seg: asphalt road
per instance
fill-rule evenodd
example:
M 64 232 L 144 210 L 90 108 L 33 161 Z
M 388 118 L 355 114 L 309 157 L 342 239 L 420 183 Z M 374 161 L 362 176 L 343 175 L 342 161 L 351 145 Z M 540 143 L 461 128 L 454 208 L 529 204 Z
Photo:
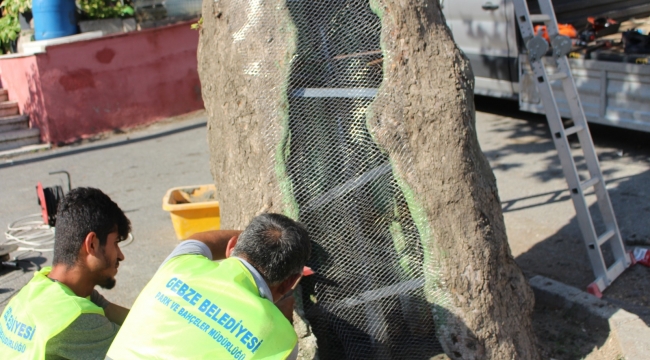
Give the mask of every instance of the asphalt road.
M 3 205 L 0 209 L 0 225 L 5 229 L 8 224 L 20 218 L 41 211 L 36 199 L 35 184 L 40 181 L 44 186 L 65 185 L 64 177 L 47 175 L 51 171 L 65 170 L 70 173 L 73 187 L 87 186 L 102 189 L 120 206 L 132 223 L 133 243 L 123 248 L 125 259 L 120 265 L 117 277 L 117 286 L 111 290 L 100 290 L 109 300 L 125 306 L 130 306 L 161 263 L 177 243 L 169 214 L 162 209 L 162 198 L 170 187 L 213 183 L 208 154 L 205 117 L 201 115 L 180 120 L 158 123 L 139 131 L 113 135 L 106 139 L 56 149 L 36 154 L 14 158 L 13 163 L 0 161 L 0 196 Z M 0 276 L 0 307 L 3 307 L 9 294 L 28 280 L 31 274 L 20 276 L 18 271 L 14 271 Z M 32 259 L 43 266 L 51 263 L 52 252 Z
M 27 215 L 39 212 L 34 187 L 39 180 L 46 186 L 61 184 L 61 177 L 47 175 L 51 171 L 65 170 L 71 173 L 73 187 L 88 186 L 100 188 L 120 205 L 132 222 L 135 241 L 123 249 L 126 259 L 120 266 L 115 289 L 101 291 L 108 299 L 124 306 L 130 306 L 162 261 L 177 243 L 168 213 L 162 210 L 162 197 L 170 187 L 212 183 L 204 117 L 200 115 L 178 120 L 161 122 L 146 128 L 124 134 L 114 134 L 106 138 L 14 158 L 10 162 L 0 159 L 0 196 L 3 205 L 0 209 L 0 226 L 4 228 L 11 222 Z M 477 98 L 477 127 L 482 148 L 490 162 L 496 175 L 512 253 L 527 274 L 540 274 L 583 289 L 594 280 L 556 153 L 544 117 L 518 112 L 514 103 Z M 592 132 L 623 237 L 630 243 L 650 244 L 650 135 L 593 125 Z M 638 265 L 629 270 L 606 291 L 605 298 L 643 316 L 650 307 L 650 269 Z M 31 272 L 1 271 L 0 276 L 0 308 L 4 307 L 9 297 L 31 277 Z M 51 263 L 51 253 L 43 253 L 31 259 L 42 266 Z

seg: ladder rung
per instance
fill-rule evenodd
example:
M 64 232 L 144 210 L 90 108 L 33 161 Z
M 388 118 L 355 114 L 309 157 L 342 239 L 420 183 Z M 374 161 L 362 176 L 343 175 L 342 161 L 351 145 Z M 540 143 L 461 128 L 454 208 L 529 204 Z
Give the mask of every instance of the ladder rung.
M 551 20 L 549 16 L 545 14 L 536 14 L 534 15 L 529 15 L 529 17 L 532 23 L 546 22 L 550 22 Z
M 617 259 L 610 267 L 606 269 L 604 274 L 600 275 L 592 284 L 596 284 L 600 292 L 601 291 L 608 287 L 616 278 L 622 274 L 622 273 L 630 264 L 626 258 L 628 257 L 626 255 L 625 257 Z
M 629 262 L 629 258 L 626 253 L 626 255 L 622 258 L 620 258 L 615 261 L 615 263 L 610 266 L 607 270 L 607 274 L 608 278 L 612 281 L 616 279 L 630 264 Z
M 601 246 L 607 241 L 614 236 L 615 232 L 616 231 L 609 229 L 611 230 L 609 230 L 598 237 L 597 242 L 599 246 Z
M 600 181 L 598 177 L 594 177 L 580 184 L 581 189 L 584 190 L 589 188 L 595 185 Z
M 580 125 L 576 125 L 565 129 L 565 135 L 568 136 L 569 136 L 583 130 L 584 128 L 584 127 Z
M 562 72 L 558 72 L 553 74 L 547 75 L 548 80 L 551 81 L 564 79 L 568 77 L 568 76 L 566 73 Z

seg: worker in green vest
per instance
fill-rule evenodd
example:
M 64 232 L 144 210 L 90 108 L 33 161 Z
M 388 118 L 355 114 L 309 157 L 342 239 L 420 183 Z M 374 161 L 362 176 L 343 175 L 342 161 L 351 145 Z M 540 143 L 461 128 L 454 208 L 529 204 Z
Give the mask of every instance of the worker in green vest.
M 130 231 L 130 222 L 120 208 L 106 195 L 98 189 L 88 188 L 76 188 L 69 192 L 58 205 L 55 234 L 53 265 L 36 272 L 32 280 L 17 293 L 6 306 L 0 318 L 0 359 L 98 359 L 104 356 L 129 310 L 106 301 L 94 288 L 98 285 L 106 289 L 113 288 L 116 282 L 115 278 L 119 262 L 125 259 L 119 247 L 119 242 L 125 239 Z
M 254 218 L 243 232 L 222 230 L 196 234 L 179 245 L 165 261 L 135 301 L 131 311 L 110 348 L 106 359 L 235 359 L 239 360 L 262 359 L 295 359 L 298 353 L 297 336 L 291 323 L 293 303 L 293 290 L 302 276 L 304 267 L 310 255 L 311 247 L 309 236 L 303 226 L 285 216 L 277 214 L 263 214 Z

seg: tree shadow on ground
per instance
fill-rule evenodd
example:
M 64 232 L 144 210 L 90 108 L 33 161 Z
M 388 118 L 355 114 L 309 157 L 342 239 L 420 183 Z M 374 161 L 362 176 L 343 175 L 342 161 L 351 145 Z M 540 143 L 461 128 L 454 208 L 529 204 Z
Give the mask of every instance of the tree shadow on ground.
M 534 330 L 538 340 L 538 345 L 542 358 L 547 359 L 565 360 L 583 359 L 594 352 L 595 348 L 600 349 L 605 346 L 610 332 L 609 327 L 605 322 L 588 322 L 575 316 L 573 308 L 566 309 L 559 307 L 554 307 L 547 304 L 536 304 L 532 317 Z
M 589 124 L 594 144 L 598 147 L 598 156 L 601 164 L 606 163 L 608 170 L 603 172 L 622 238 L 629 250 L 636 246 L 650 246 L 650 191 L 650 170 L 632 175 L 622 175 L 627 164 L 650 164 L 650 134 L 642 132 Z M 476 109 L 512 119 L 493 119 L 497 128 L 490 131 L 506 133 L 508 141 L 485 152 L 491 163 L 496 163 L 495 170 L 504 171 L 526 165 L 515 161 L 521 161 L 521 157 L 509 163 L 508 159 L 498 160 L 511 154 L 531 154 L 542 155 L 541 168 L 532 174 L 532 178 L 545 182 L 552 179 L 564 179 L 556 151 L 544 116 L 520 112 L 515 102 L 477 97 Z M 569 223 L 547 238 L 517 257 L 517 261 L 527 275 L 542 275 L 584 290 L 594 279 L 586 248 L 575 215 Z M 650 269 L 636 265 L 623 273 L 603 294 L 605 299 L 616 305 L 640 316 L 646 323 L 650 325 Z M 562 187 L 554 191 L 546 191 L 502 202 L 504 213 L 546 206 L 552 203 L 566 201 L 567 206 L 573 207 L 568 190 L 564 182 Z M 597 230 L 602 233 L 603 226 L 596 206 L 592 204 L 590 208 Z M 588 202 L 592 203 L 596 198 L 592 191 L 586 193 Z M 608 246 L 603 249 L 608 261 Z M 508 125 L 499 128 L 500 121 Z M 571 148 L 578 148 L 574 140 Z M 513 119 L 518 122 L 513 126 Z
M 589 124 L 594 144 L 598 147 L 599 160 L 607 165 L 604 173 L 609 193 L 622 237 L 628 249 L 638 246 L 650 246 L 650 190 L 650 169 L 630 176 L 626 168 L 630 164 L 636 166 L 650 163 L 650 134 L 605 126 Z M 529 173 L 533 180 L 543 182 L 563 180 L 564 176 L 548 127 L 545 116 L 520 112 L 516 102 L 477 97 L 476 110 L 498 115 L 490 120 L 490 132 L 501 135 L 485 138 L 492 142 L 485 153 L 496 171 L 503 173 L 526 166 L 528 161 L 536 161 L 535 172 Z M 577 219 L 574 215 L 567 224 L 516 258 L 519 265 L 529 277 L 539 274 L 573 286 L 584 291 L 594 277 Z M 608 325 L 596 327 L 586 323 L 584 319 L 576 319 L 570 309 L 551 308 L 546 304 L 537 304 L 532 318 L 544 357 L 559 359 L 583 358 L 593 351 L 594 347 L 603 348 L 609 332 Z M 650 269 L 637 264 L 623 273 L 603 294 L 603 298 L 612 304 L 636 314 L 650 326 Z M 542 209 L 541 216 L 546 213 L 543 209 L 552 203 L 563 202 L 569 207 L 573 208 L 566 182 L 562 181 L 562 186 L 553 191 L 545 190 L 502 202 L 504 213 L 532 208 Z M 597 208 L 593 205 L 590 209 L 596 220 L 596 228 L 600 226 Z M 569 139 L 572 149 L 578 149 L 576 139 Z M 587 200 L 592 202 L 596 199 L 592 192 L 587 194 Z M 527 158 L 518 155 L 532 155 Z M 500 143 L 494 143 L 496 137 Z
M 496 127 L 489 131 L 496 133 L 507 133 L 507 142 L 484 153 L 493 165 L 494 170 L 506 171 L 524 166 L 520 160 L 510 161 L 503 159 L 509 155 L 524 155 L 531 154 L 544 155 L 536 160 L 546 165 L 543 169 L 532 174 L 534 178 L 545 182 L 555 179 L 565 179 L 545 116 L 519 111 L 517 102 L 509 100 L 489 98 L 476 95 L 475 103 L 477 111 L 490 113 L 505 118 L 490 120 Z M 623 157 L 628 161 L 650 163 L 650 133 L 635 131 L 596 124 L 588 124 L 595 145 L 599 148 L 598 157 L 601 162 L 614 161 Z M 576 135 L 571 135 L 569 141 L 580 175 L 587 170 Z M 606 178 L 616 177 L 617 168 L 603 170 L 603 174 Z M 517 122 L 516 126 L 512 126 L 513 119 Z
M 578 226 L 577 218 L 573 217 L 569 223 L 551 236 L 537 244 L 528 251 L 518 256 L 516 260 L 528 276 L 538 274 L 554 279 L 583 290 L 594 280 L 594 276 L 583 239 Z M 622 237 L 629 251 L 639 244 L 650 245 L 650 229 L 647 225 L 650 221 L 650 203 L 646 201 L 639 207 L 640 197 L 646 197 L 644 185 L 650 184 L 650 170 L 637 175 L 622 178 L 610 182 L 609 193 Z M 637 315 L 650 325 L 650 269 L 637 264 L 624 272 L 603 294 L 603 298 L 611 303 Z M 590 208 L 595 220 L 597 230 L 603 228 L 594 203 Z M 606 243 L 603 249 L 606 261 L 611 261 L 609 248 Z M 568 199 L 568 190 L 562 193 Z

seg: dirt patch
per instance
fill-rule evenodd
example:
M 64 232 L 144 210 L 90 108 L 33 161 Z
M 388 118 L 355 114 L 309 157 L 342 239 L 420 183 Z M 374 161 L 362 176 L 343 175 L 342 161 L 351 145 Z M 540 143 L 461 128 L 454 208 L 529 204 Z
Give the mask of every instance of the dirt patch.
M 556 309 L 541 305 L 536 305 L 534 309 L 533 318 L 533 325 L 538 341 L 540 351 L 542 358 L 546 359 L 565 360 L 582 359 L 593 353 L 598 349 L 604 347 L 607 341 L 609 334 L 609 330 L 608 326 L 593 324 L 589 325 L 571 316 L 573 309 Z M 615 353 L 611 359 L 616 359 Z
M 200 188 L 186 188 L 178 191 L 179 197 L 176 198 L 176 204 L 197 203 L 212 201 L 216 201 L 216 190 L 214 189 L 205 190 Z

